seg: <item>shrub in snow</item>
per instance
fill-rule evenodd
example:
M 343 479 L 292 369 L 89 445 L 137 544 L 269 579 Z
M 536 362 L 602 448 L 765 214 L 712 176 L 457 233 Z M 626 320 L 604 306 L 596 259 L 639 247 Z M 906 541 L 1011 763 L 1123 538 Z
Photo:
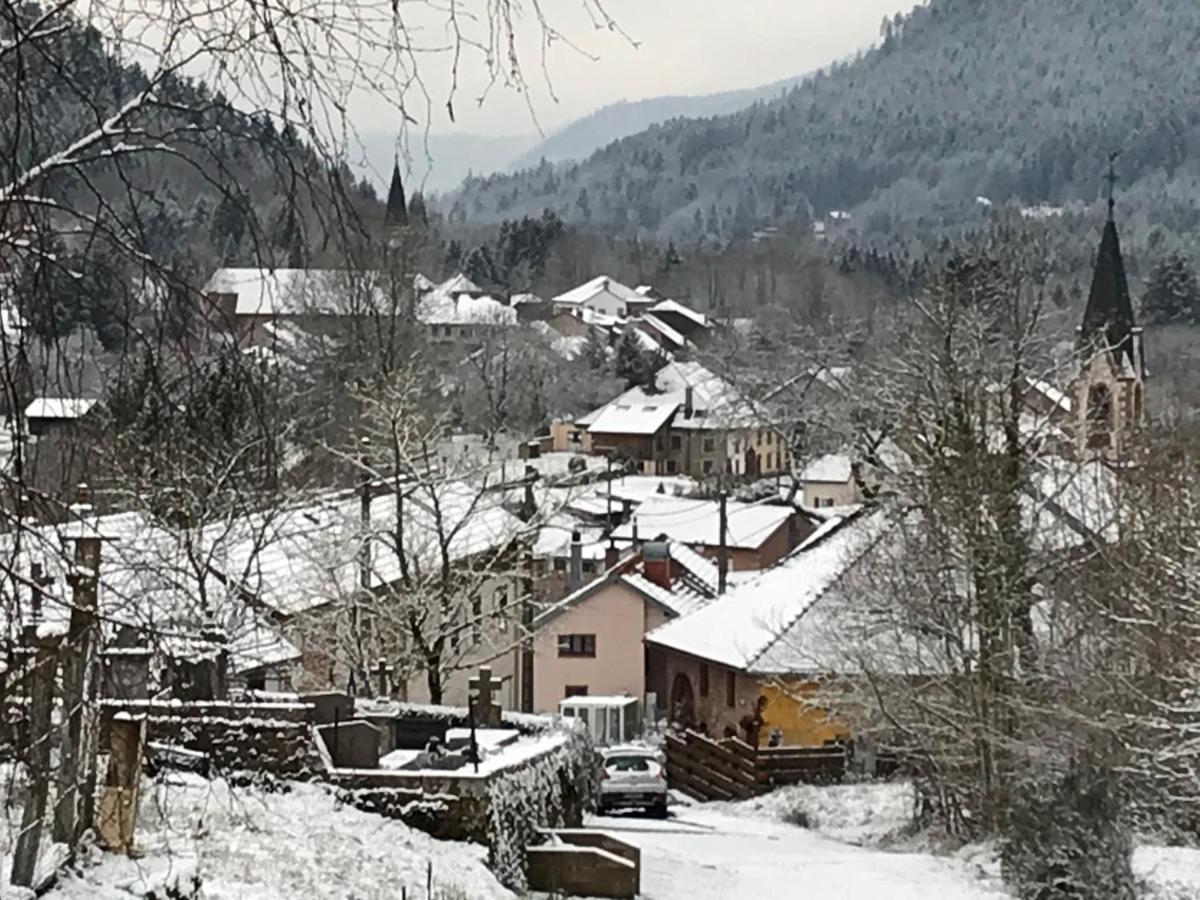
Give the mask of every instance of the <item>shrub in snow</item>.
M 1003 876 L 1021 900 L 1133 900 L 1137 896 L 1132 868 L 1132 835 L 1126 821 L 1115 778 L 1112 772 L 1081 762 L 1063 774 L 1032 778 L 1013 786 L 1012 799 L 1001 848 Z
M 805 829 L 811 829 L 816 827 L 816 820 L 803 805 L 797 805 L 785 811 L 782 818 L 784 822 Z

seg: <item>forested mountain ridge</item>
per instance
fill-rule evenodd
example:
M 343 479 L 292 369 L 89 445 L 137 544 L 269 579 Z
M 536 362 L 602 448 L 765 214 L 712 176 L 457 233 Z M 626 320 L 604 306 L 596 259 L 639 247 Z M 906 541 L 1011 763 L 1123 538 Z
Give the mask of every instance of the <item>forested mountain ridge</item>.
M 188 283 L 200 284 L 216 264 L 301 264 L 333 251 L 333 229 L 355 227 L 328 214 L 332 204 L 346 199 L 345 210 L 370 216 L 383 212 L 370 187 L 356 181 L 344 164 L 320 154 L 293 128 L 266 114 L 247 114 L 202 81 L 172 72 L 151 73 L 114 55 L 110 38 L 68 11 L 49 10 L 30 2 L 0 18 L 0 46 L 45 15 L 47 34 L 0 58 L 0 82 L 21 87 L 13 98 L 0 94 L 0 190 L 16 184 L 18 202 L 24 192 L 42 199 L 35 203 L 0 204 L 0 234 L 13 235 L 25 216 L 43 266 L 26 266 L 21 276 L 38 280 L 17 291 L 22 298 L 39 298 L 24 312 L 43 337 L 68 334 L 78 326 L 90 326 L 108 347 L 119 346 L 142 297 L 143 278 L 162 283 L 172 272 Z M 82 142 L 89 148 L 76 165 L 46 165 Z M 142 272 L 140 260 L 153 264 L 154 272 Z
M 540 164 L 543 159 L 553 163 L 583 159 L 612 142 L 674 118 L 723 115 L 739 111 L 760 100 L 773 99 L 805 77 L 797 76 L 765 85 L 709 94 L 660 96 L 608 104 L 565 125 L 542 138 L 537 133 L 491 136 L 463 133 L 431 134 L 427 137 L 418 132 L 411 133 L 407 144 L 411 159 L 411 183 L 428 193 L 454 190 L 471 174 L 483 177 L 499 172 L 516 171 Z M 365 131 L 360 134 L 366 170 L 379 189 L 386 190 L 397 145 L 394 132 Z M 532 129 L 533 120 L 522 123 Z
M 858 59 L 814 76 L 779 99 L 724 117 L 669 122 L 609 145 L 582 163 L 468 181 L 455 199 L 453 214 L 476 222 L 553 209 L 570 221 L 689 239 L 743 234 L 761 226 L 819 217 L 836 210 L 851 210 L 860 236 L 888 236 L 907 223 L 926 231 L 979 218 L 988 201 L 1056 205 L 1094 201 L 1101 191 L 1107 153 L 1119 150 L 1125 213 L 1151 213 L 1155 222 L 1180 232 L 1200 227 L 1197 148 L 1200 135 L 1200 71 L 1191 63 L 1200 47 L 1200 5 L 1190 0 L 933 0 L 886 25 L 881 43 Z
M 506 168 L 517 170 L 539 165 L 543 159 L 551 163 L 585 158 L 611 142 L 675 118 L 696 118 L 732 114 L 760 101 L 774 99 L 800 82 L 806 76 L 797 76 L 761 86 L 701 95 L 674 95 L 611 103 L 563 127 L 523 154 Z

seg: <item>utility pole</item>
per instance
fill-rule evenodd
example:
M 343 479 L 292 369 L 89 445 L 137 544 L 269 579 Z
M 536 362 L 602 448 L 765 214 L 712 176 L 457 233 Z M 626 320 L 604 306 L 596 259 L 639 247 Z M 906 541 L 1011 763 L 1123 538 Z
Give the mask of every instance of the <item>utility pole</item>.
M 24 650 L 31 662 L 27 670 L 27 687 L 30 697 L 30 711 L 28 749 L 29 756 L 22 821 L 16 844 L 10 881 L 13 885 L 33 887 L 42 835 L 42 827 L 49 789 L 51 759 L 53 690 L 61 635 L 54 633 L 39 634 L 40 617 L 32 616 L 26 629 Z
M 607 511 L 605 531 L 605 536 L 610 536 L 613 530 L 612 487 L 612 475 L 613 459 L 611 451 L 606 455 L 606 483 Z
M 369 463 L 369 438 L 364 436 L 360 441 L 359 462 L 363 472 L 359 493 L 361 544 L 359 550 L 359 590 L 352 602 L 350 610 L 350 626 L 351 636 L 356 652 L 352 667 L 360 666 L 363 671 L 366 691 L 370 693 L 370 683 L 361 625 L 360 604 L 367 604 L 371 588 L 371 495 L 372 481 Z
M 534 561 L 532 553 L 529 548 L 522 548 L 524 578 L 521 581 L 523 595 L 520 606 L 520 626 L 522 638 L 520 648 L 520 708 L 522 712 L 530 713 L 534 711 L 534 665 L 533 640 L 534 604 Z
M 93 676 L 93 640 L 96 624 L 101 538 L 97 530 L 89 531 L 87 521 L 93 509 L 90 490 L 86 484 L 80 484 L 72 510 L 76 518 L 74 565 L 69 580 L 73 597 L 66 644 L 62 657 L 62 701 L 66 730 L 60 753 L 59 779 L 53 825 L 54 841 L 73 846 L 78 836 L 81 808 L 87 804 L 84 820 L 90 823 L 93 797 L 80 795 L 81 769 L 90 776 L 95 761 L 84 757 L 84 712 L 89 676 Z
M 364 593 L 370 591 L 370 579 L 371 555 L 369 539 L 371 531 L 371 495 L 372 481 L 370 473 L 368 456 L 369 438 L 363 437 L 361 441 L 362 449 L 360 460 L 364 475 L 360 486 L 360 520 L 362 532 L 362 543 L 360 548 L 359 575 L 360 586 Z
M 727 491 L 721 490 L 719 497 L 719 536 L 718 559 L 718 595 L 724 595 L 726 588 L 729 559 L 728 558 L 729 550 L 727 540 Z

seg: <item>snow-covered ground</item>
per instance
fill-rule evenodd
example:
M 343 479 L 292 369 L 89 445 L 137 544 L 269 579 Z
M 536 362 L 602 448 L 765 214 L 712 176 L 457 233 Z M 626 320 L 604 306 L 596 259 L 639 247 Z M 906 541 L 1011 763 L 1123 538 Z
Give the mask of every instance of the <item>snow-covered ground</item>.
M 939 842 L 926 836 L 906 834 L 912 806 L 912 791 L 908 783 L 788 787 L 751 801 L 673 806 L 670 819 L 658 821 L 629 814 L 595 818 L 592 823 L 643 849 L 643 896 L 649 900 L 706 900 L 711 899 L 819 897 L 823 900 L 1013 900 L 1002 884 L 994 847 L 975 844 L 944 855 L 929 850 Z M 1195 900 L 1200 897 L 1200 850 L 1143 845 L 1134 852 L 1134 870 L 1141 883 L 1143 900 Z
M 127 900 L 154 895 L 163 897 L 171 886 L 190 898 L 196 878 L 201 888 L 195 896 L 204 900 L 278 900 L 342 898 L 394 900 L 405 885 L 409 897 L 425 898 L 429 862 L 433 864 L 434 900 L 498 900 L 515 896 L 500 885 L 484 865 L 485 849 L 474 845 L 439 841 L 398 822 L 339 804 L 329 789 L 316 784 L 293 784 L 287 793 L 272 793 L 174 773 L 162 784 L 146 785 L 139 811 L 135 844 L 141 855 L 138 859 L 97 853 L 92 865 L 62 881 L 48 896 L 73 900 Z
M 483 847 L 435 840 L 400 823 L 340 805 L 327 787 L 297 783 L 277 793 L 172 773 L 163 783 L 146 784 L 139 812 L 136 859 L 98 853 L 76 874 L 65 877 L 48 896 L 62 900 L 103 900 L 192 895 L 199 900 L 373 898 L 424 897 L 428 866 L 433 862 L 434 900 L 496 900 L 514 897 L 485 869 Z M 992 847 L 975 845 L 942 856 L 927 849 L 936 842 L 903 833 L 911 807 L 911 788 L 903 783 L 788 788 L 743 803 L 675 805 L 667 821 L 629 814 L 597 817 L 590 823 L 642 848 L 642 896 L 648 900 L 723 900 L 818 897 L 825 900 L 1007 900 Z M 1200 896 L 1200 850 L 1143 845 L 1135 851 L 1134 868 L 1143 884 L 1142 900 L 1194 900 Z
M 846 844 L 810 830 L 762 818 L 698 806 L 676 807 L 670 819 L 658 821 L 623 816 L 599 817 L 592 823 L 642 848 L 642 891 L 646 900 L 749 900 L 811 897 L 832 900 L 1011 900 L 988 879 L 981 880 L 963 861 L 920 853 L 894 853 Z

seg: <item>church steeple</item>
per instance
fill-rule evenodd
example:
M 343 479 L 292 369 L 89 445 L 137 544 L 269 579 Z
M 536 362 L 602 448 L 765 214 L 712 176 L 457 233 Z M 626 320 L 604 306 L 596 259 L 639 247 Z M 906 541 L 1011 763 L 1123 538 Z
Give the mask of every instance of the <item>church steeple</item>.
M 1109 161 L 1107 201 L 1108 211 L 1102 234 L 1091 286 L 1077 344 L 1078 368 L 1070 389 L 1076 454 L 1082 459 L 1103 459 L 1114 461 L 1125 459 L 1134 442 L 1136 430 L 1145 422 L 1145 370 L 1142 331 L 1136 325 L 1115 218 L 1115 153 Z
M 387 199 L 385 218 L 385 226 L 389 229 L 407 226 L 408 222 L 408 213 L 404 189 L 397 160 L 394 164 L 391 182 Z
M 1135 347 L 1135 327 L 1134 314 L 1114 215 L 1115 200 L 1113 195 L 1116 177 L 1113 167 L 1114 156 L 1110 157 L 1110 168 L 1108 176 L 1108 215 L 1103 231 L 1089 295 L 1079 336 L 1079 349 L 1082 355 L 1089 356 L 1104 350 L 1112 354 L 1118 372 L 1125 374 L 1140 369 L 1140 347 Z

